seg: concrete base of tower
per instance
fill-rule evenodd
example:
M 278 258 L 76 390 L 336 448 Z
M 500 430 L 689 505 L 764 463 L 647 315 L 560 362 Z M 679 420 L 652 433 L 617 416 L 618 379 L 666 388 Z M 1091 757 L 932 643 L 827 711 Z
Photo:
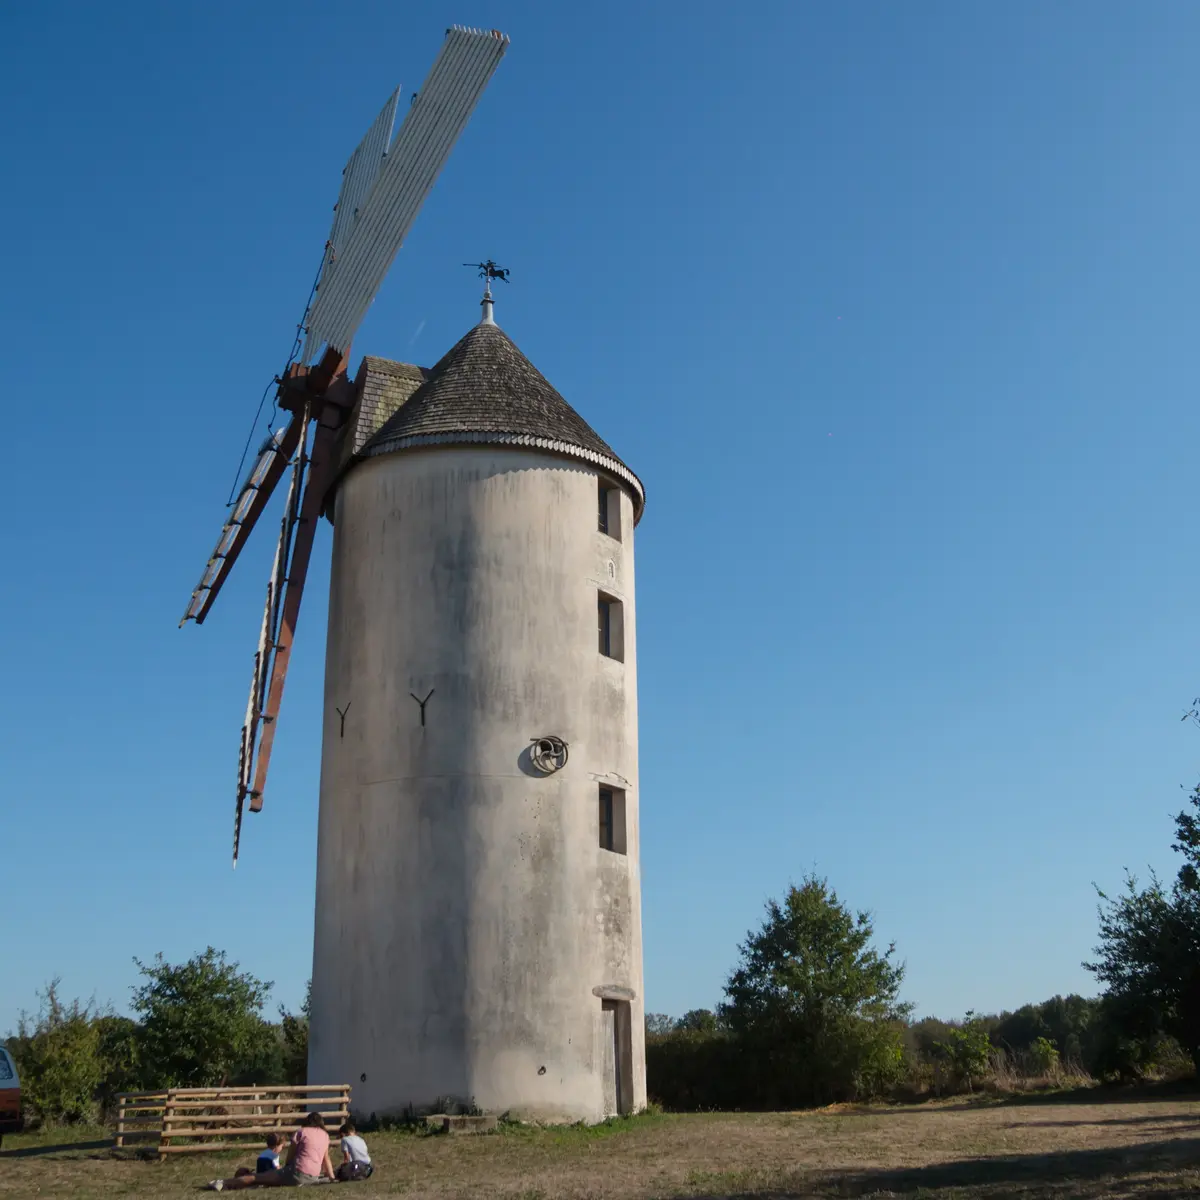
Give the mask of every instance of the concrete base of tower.
M 466 1062 L 459 1048 L 438 1037 L 439 1030 L 431 1027 L 424 1045 L 380 1047 L 380 1029 L 374 1021 L 355 1029 L 325 1027 L 315 1006 L 310 1043 L 309 1079 L 314 1082 L 350 1082 L 352 1111 L 360 1117 L 423 1116 L 436 1113 L 481 1112 L 545 1123 L 596 1123 L 618 1114 L 639 1111 L 646 1106 L 645 1077 L 641 1043 L 634 1052 L 631 1002 L 593 997 L 596 1010 L 591 1020 L 582 1020 L 560 1046 L 520 1044 L 499 1047 L 494 1036 Z

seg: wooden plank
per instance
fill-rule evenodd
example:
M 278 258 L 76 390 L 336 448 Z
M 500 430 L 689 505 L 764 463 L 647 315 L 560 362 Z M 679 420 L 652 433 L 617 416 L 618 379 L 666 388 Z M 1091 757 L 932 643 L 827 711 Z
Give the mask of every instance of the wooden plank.
M 196 1138 L 216 1138 L 225 1139 L 245 1137 L 246 1141 L 234 1144 L 244 1148 L 248 1146 L 252 1147 L 268 1133 L 281 1133 L 279 1127 L 265 1126 L 260 1128 L 248 1129 L 214 1129 L 201 1134 L 195 1134 Z M 174 1135 L 171 1144 L 163 1152 L 212 1148 L 216 1143 L 209 1141 L 181 1140 L 182 1135 Z M 332 1141 L 335 1137 L 336 1127 L 331 1127 L 328 1131 Z
M 270 1123 L 263 1126 L 218 1126 L 205 1129 L 170 1129 L 171 1145 L 182 1145 L 181 1138 L 249 1138 L 267 1133 L 280 1133 L 280 1126 L 271 1126 Z M 336 1124 L 331 1124 L 326 1131 L 337 1128 Z
M 198 1143 L 160 1147 L 160 1154 L 164 1155 L 172 1153 L 193 1153 L 200 1152 L 204 1153 L 217 1152 L 225 1150 L 246 1150 L 253 1147 L 253 1143 L 244 1142 Z M 278 1132 L 277 1130 L 269 1129 L 261 1132 Z
M 160 1134 L 159 1145 L 159 1153 L 160 1161 L 169 1144 L 170 1140 L 166 1130 L 168 1120 L 172 1112 L 172 1107 L 174 1100 L 174 1093 L 169 1091 L 165 1104 L 163 1116 L 163 1129 Z
M 276 1105 L 286 1103 L 290 1110 L 303 1111 L 304 1107 L 323 1106 L 328 1107 L 342 1105 L 348 1102 L 348 1096 L 320 1096 L 308 1101 L 291 1097 L 276 1099 L 232 1099 L 220 1098 L 185 1100 L 177 1101 L 171 1108 L 186 1115 L 190 1111 L 213 1107 L 236 1109 L 259 1107 L 265 1104 Z
M 305 1123 L 303 1118 L 282 1119 L 277 1121 L 268 1114 L 262 1114 L 253 1119 L 207 1122 L 197 1125 L 172 1125 L 164 1130 L 172 1138 L 194 1136 L 209 1136 L 213 1133 L 223 1130 L 251 1130 L 266 1126 L 277 1131 L 281 1130 L 298 1129 Z M 349 1116 L 348 1112 L 337 1114 L 323 1114 L 323 1124 L 329 1128 L 336 1128 Z M 153 1130 L 145 1130 L 144 1133 L 153 1133 Z
M 267 1095 L 271 1097 L 333 1091 L 349 1093 L 352 1085 L 346 1084 L 307 1085 L 286 1085 L 191 1088 L 172 1089 L 168 1092 L 144 1093 L 148 1096 L 159 1096 L 165 1099 L 169 1096 L 180 1099 L 200 1097 L 227 1097 Z
M 173 1127 L 182 1122 L 191 1122 L 200 1124 L 237 1121 L 251 1121 L 261 1117 L 269 1117 L 274 1120 L 301 1122 L 309 1116 L 310 1112 L 305 1110 L 295 1111 L 290 1110 L 278 1113 L 273 1112 L 221 1113 L 182 1113 L 155 1124 L 170 1123 Z M 324 1117 L 335 1118 L 346 1114 L 349 1106 L 343 1105 L 333 1109 L 311 1110 L 317 1111 Z
M 252 1136 L 272 1132 L 288 1131 L 289 1127 L 267 1124 L 260 1125 L 216 1126 L 197 1129 L 191 1128 L 178 1129 L 173 1127 L 169 1132 L 173 1144 L 177 1144 L 183 1139 L 209 1138 L 227 1136 Z M 327 1124 L 327 1131 L 336 1129 L 340 1122 Z

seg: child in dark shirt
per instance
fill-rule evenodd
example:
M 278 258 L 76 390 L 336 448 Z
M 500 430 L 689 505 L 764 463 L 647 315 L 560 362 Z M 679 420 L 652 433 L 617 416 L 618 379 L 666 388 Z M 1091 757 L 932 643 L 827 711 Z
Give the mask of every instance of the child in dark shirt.
M 279 1154 L 282 1140 L 277 1133 L 268 1133 L 265 1147 L 260 1153 L 256 1162 L 255 1173 L 260 1174 L 267 1171 L 278 1170 L 280 1166 Z
M 265 1147 L 258 1156 L 254 1171 L 246 1167 L 239 1167 L 235 1173 L 235 1178 L 261 1174 L 279 1169 L 279 1156 L 282 1140 L 278 1134 L 271 1133 L 267 1135 Z

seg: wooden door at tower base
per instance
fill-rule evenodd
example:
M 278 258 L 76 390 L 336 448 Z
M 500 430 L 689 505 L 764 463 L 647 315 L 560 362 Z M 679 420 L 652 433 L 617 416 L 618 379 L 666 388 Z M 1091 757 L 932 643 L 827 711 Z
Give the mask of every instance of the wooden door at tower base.
M 605 1118 L 630 1112 L 631 1071 L 630 1052 L 630 1006 L 628 1002 L 604 998 L 601 1010 L 601 1036 Z

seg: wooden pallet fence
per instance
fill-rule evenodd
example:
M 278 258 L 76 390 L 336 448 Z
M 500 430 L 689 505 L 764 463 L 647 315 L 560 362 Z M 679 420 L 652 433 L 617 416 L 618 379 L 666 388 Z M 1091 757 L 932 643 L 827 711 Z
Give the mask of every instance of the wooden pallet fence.
M 145 1145 L 157 1139 L 159 1154 L 213 1151 L 247 1146 L 246 1137 L 260 1143 L 268 1133 L 291 1133 L 314 1111 L 320 1112 L 331 1135 L 349 1115 L 350 1084 L 326 1085 L 218 1088 L 185 1088 L 119 1094 L 115 1143 L 117 1147 Z

